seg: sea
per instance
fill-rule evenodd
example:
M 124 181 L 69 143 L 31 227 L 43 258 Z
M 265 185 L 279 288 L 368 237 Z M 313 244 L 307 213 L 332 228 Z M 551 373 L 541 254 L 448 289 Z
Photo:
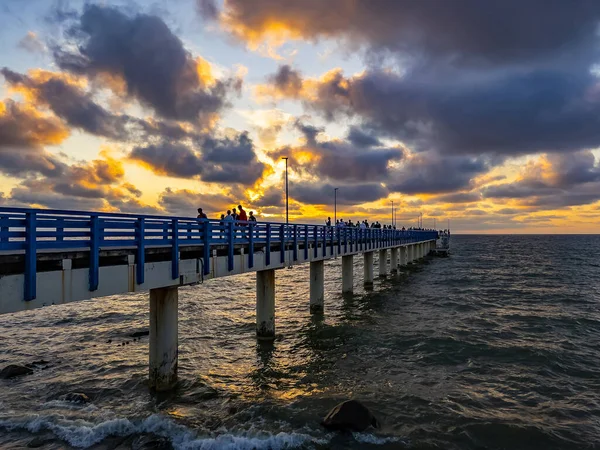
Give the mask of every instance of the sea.
M 0 366 L 37 362 L 33 374 L 0 382 L 0 448 L 89 449 L 369 449 L 600 449 L 600 235 L 452 235 L 450 257 L 428 257 L 424 262 L 402 268 L 398 274 L 376 279 L 372 290 L 362 287 L 362 257 L 355 257 L 355 294 L 341 295 L 341 259 L 326 262 L 325 314 L 309 314 L 309 271 L 306 265 L 276 272 L 276 340 L 262 343 L 255 338 L 255 275 L 249 274 L 207 281 L 201 285 L 179 288 L 179 383 L 173 392 L 157 394 L 148 389 L 148 336 L 132 338 L 134 332 L 149 330 L 148 293 L 116 296 L 0 316 Z M 328 432 L 319 423 L 332 407 L 348 398 L 361 401 L 381 421 L 381 428 L 351 433 Z M 67 393 L 87 394 L 88 403 L 66 401 Z

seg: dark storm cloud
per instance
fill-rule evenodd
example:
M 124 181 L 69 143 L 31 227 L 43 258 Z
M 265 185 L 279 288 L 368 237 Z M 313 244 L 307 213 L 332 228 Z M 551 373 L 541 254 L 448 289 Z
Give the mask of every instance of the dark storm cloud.
M 217 138 L 208 136 L 201 139 L 197 142 L 199 151 L 183 144 L 164 142 L 160 144 L 134 147 L 128 158 L 143 163 L 158 174 L 184 178 L 199 178 L 205 182 L 228 183 L 237 183 L 245 185 L 251 185 L 261 178 L 266 168 L 264 164 L 257 160 L 252 141 L 246 133 L 240 133 L 232 137 Z
M 385 51 L 422 59 L 431 58 L 444 59 L 457 64 L 468 64 L 481 66 L 546 59 L 558 53 L 569 57 L 589 59 L 589 55 L 596 52 L 595 42 L 600 9 L 600 3 L 594 0 L 579 0 L 568 2 L 561 0 L 512 0 L 496 1 L 462 0 L 432 2 L 408 0 L 289 0 L 284 2 L 276 0 L 227 0 L 224 4 L 225 23 L 242 39 L 255 39 L 263 33 L 266 37 L 273 22 L 308 40 L 323 38 L 341 39 L 353 47 L 362 46 L 374 51 Z M 211 3 L 206 0 L 202 0 L 201 4 Z M 212 10 L 217 7 L 212 1 Z
M 490 167 L 489 162 L 483 158 L 458 156 L 452 157 L 446 157 L 433 153 L 414 154 L 412 158 L 406 160 L 402 167 L 390 174 L 390 180 L 388 184 L 390 191 L 409 194 L 428 193 L 438 193 L 451 192 L 467 188 L 471 186 L 473 178 L 488 171 Z
M 135 161 L 143 162 L 151 168 L 155 173 L 163 175 L 185 178 L 192 178 L 198 176 L 202 173 L 203 167 L 201 156 L 188 146 L 183 144 L 175 144 L 164 142 L 162 144 L 154 145 L 150 145 L 143 147 L 135 147 L 130 153 L 129 158 Z
M 47 105 L 58 116 L 74 127 L 79 128 L 89 133 L 121 140 L 125 139 L 127 135 L 125 126 L 129 120 L 125 117 L 114 115 L 99 105 L 86 93 L 76 86 L 72 85 L 57 77 L 53 77 L 43 80 L 36 80 L 29 77 L 12 71 L 4 67 L 0 72 L 11 86 L 22 86 L 33 92 L 38 102 Z
M 387 188 L 377 183 L 368 183 L 345 185 L 318 184 L 307 182 L 293 183 L 293 189 L 290 189 L 290 196 L 295 200 L 305 204 L 323 205 L 328 204 L 333 204 L 334 200 L 334 188 L 338 186 L 337 203 L 341 205 L 356 205 L 381 199 L 386 198 L 389 192 Z
M 68 135 L 68 131 L 57 119 L 42 116 L 29 109 L 25 109 L 17 103 L 8 100 L 0 104 L 0 171 L 8 175 L 17 176 L 23 176 L 33 173 L 39 173 L 49 176 L 56 176 L 62 174 L 65 168 L 65 164 L 44 149 L 45 146 L 59 144 Z
M 339 73 L 319 84 L 317 97 L 307 105 L 332 120 L 338 115 L 355 116 L 364 121 L 364 126 L 403 140 L 419 151 L 433 149 L 446 154 L 477 154 L 516 155 L 546 151 L 573 151 L 600 145 L 600 97 L 593 92 L 598 80 L 588 73 L 574 74 L 540 70 L 529 72 L 508 72 L 485 74 L 464 73 L 459 77 L 425 80 L 417 73 L 409 73 L 403 76 L 385 72 L 368 72 L 363 75 L 344 80 Z
M 355 126 L 351 126 L 348 134 L 347 139 L 354 145 L 358 147 L 365 147 L 382 146 L 381 142 L 377 138 Z
M 339 140 L 319 140 L 318 136 L 322 129 L 297 121 L 295 125 L 297 129 L 301 131 L 305 139 L 305 145 L 293 147 L 289 146 L 282 147 L 270 153 L 273 160 L 278 160 L 282 157 L 286 156 L 290 158 L 292 170 L 318 177 L 323 177 L 338 181 L 355 181 L 362 182 L 385 179 L 389 172 L 389 164 L 394 161 L 400 161 L 404 156 L 403 150 L 399 148 L 377 147 L 364 148 L 364 146 L 356 146 L 347 141 Z M 308 159 L 305 154 L 311 155 Z
M 279 207 L 284 205 L 284 192 L 281 187 L 275 186 L 277 187 L 271 187 L 265 190 L 261 196 L 261 197 L 256 200 L 252 201 L 252 205 L 259 207 Z
M 226 96 L 231 90 L 240 89 L 239 80 L 217 81 L 214 86 L 208 87 L 198 74 L 196 62 L 185 48 L 180 40 L 159 17 L 142 14 L 128 16 L 114 8 L 95 5 L 86 5 L 79 23 L 70 31 L 71 40 L 69 47 L 54 49 L 54 58 L 61 69 L 90 76 L 106 72 L 121 77 L 125 82 L 128 94 L 153 108 L 160 116 L 170 119 L 207 123 L 226 105 Z M 65 50 L 70 47 L 77 47 L 77 51 Z
M 468 203 L 477 202 L 482 200 L 482 195 L 478 192 L 456 192 L 458 193 L 447 194 L 436 197 L 435 200 L 436 202 L 451 203 Z
M 302 78 L 299 72 L 293 69 L 288 65 L 284 65 L 279 67 L 276 73 L 267 78 L 270 83 L 274 88 L 276 92 L 291 97 L 295 97 L 299 95 L 302 88 Z

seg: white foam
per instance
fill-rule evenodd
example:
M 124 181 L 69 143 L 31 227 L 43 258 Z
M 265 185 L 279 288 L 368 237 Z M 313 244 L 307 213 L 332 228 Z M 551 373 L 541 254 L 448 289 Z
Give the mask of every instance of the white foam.
M 11 430 L 22 429 L 35 433 L 45 430 L 51 431 L 60 439 L 74 447 L 85 448 L 96 444 L 111 436 L 127 436 L 148 433 L 152 433 L 168 439 L 176 450 L 261 450 L 282 450 L 298 448 L 308 443 L 325 445 L 327 441 L 308 434 L 292 432 L 281 432 L 276 434 L 260 431 L 249 430 L 236 433 L 227 432 L 216 436 L 199 436 L 191 430 L 163 416 L 156 414 L 148 417 L 138 422 L 133 422 L 128 419 L 116 418 L 95 424 L 82 420 L 66 420 L 58 416 L 35 416 L 19 419 L 0 420 L 0 427 Z
M 382 445 L 382 444 L 398 442 L 403 442 L 402 438 L 396 437 L 389 437 L 377 436 L 372 434 L 364 433 L 352 432 L 353 436 L 356 441 L 361 443 L 377 445 Z

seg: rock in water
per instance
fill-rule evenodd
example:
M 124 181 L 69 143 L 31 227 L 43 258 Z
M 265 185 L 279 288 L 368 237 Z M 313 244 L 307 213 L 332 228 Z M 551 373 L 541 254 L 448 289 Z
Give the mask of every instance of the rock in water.
M 137 331 L 133 333 L 132 333 L 128 336 L 135 338 L 139 337 L 148 336 L 149 334 L 149 330 L 144 330 L 140 331 Z
M 339 404 L 332 409 L 327 415 L 322 422 L 323 426 L 329 429 L 340 430 L 348 430 L 361 432 L 365 430 L 370 426 L 377 428 L 381 425 L 365 405 L 355 400 L 350 400 Z
M 89 398 L 86 394 L 82 393 L 70 393 L 65 396 L 65 401 L 82 404 L 91 402 Z
M 16 377 L 25 375 L 29 375 L 33 373 L 33 371 L 31 368 L 23 366 L 10 364 L 0 371 L 0 379 L 8 379 Z

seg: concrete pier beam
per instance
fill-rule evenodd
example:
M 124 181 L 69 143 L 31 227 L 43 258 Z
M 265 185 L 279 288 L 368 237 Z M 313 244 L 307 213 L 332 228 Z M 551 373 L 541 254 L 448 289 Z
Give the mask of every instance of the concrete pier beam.
M 383 250 L 379 250 L 379 276 L 382 277 L 387 275 L 387 249 L 381 249 Z
M 399 265 L 401 266 L 405 266 L 407 263 L 407 246 L 402 246 L 404 247 L 399 247 L 399 256 L 400 254 Z
M 149 383 L 151 388 L 157 391 L 165 391 L 174 387 L 177 381 L 178 355 L 178 287 L 169 287 L 150 289 L 150 319 L 149 342 Z
M 399 248 L 395 247 L 390 250 L 390 271 L 393 273 L 397 273 L 398 269 L 398 252 Z
M 364 286 L 373 286 L 373 252 L 366 252 L 363 254 L 364 258 Z
M 310 262 L 310 313 L 321 313 L 324 309 L 324 261 L 322 260 Z
M 275 335 L 275 269 L 257 271 L 256 314 L 256 331 L 258 339 L 274 339 Z
M 342 293 L 353 293 L 353 255 L 348 255 L 346 256 L 342 256 Z

